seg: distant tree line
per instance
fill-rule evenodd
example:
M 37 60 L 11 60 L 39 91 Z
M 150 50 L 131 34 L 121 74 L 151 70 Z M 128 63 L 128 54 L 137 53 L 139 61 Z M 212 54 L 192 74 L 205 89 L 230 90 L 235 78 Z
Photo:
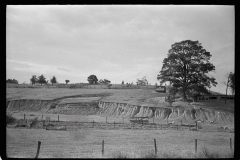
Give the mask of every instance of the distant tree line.
M 38 83 L 42 85 L 43 84 L 47 84 L 50 82 L 47 80 L 46 79 L 44 76 L 45 75 L 41 75 L 37 77 L 36 75 L 33 75 L 30 80 L 30 83 L 31 81 L 32 85 Z M 55 76 L 54 75 L 52 79 L 50 79 L 50 81 L 52 84 L 53 85 L 55 83 L 57 83 L 57 80 Z
M 15 79 L 8 79 L 7 78 L 6 83 L 18 84 L 18 81 Z

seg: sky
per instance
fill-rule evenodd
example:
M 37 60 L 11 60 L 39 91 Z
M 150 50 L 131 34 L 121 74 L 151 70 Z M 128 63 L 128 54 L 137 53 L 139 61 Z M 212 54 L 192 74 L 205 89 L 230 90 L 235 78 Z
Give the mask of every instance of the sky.
M 235 17 L 234 6 L 202 5 L 187 6 L 181 5 L 29 5 L 8 5 L 6 17 L 6 74 L 7 79 L 15 79 L 22 83 L 30 83 L 30 78 L 34 75 L 39 76 L 43 74 L 49 81 L 54 75 L 59 83 L 65 83 L 66 78 L 72 83 L 87 83 L 87 77 L 93 74 L 97 76 L 98 80 L 102 79 L 106 79 L 110 80 L 112 84 L 120 84 L 122 81 L 136 84 L 137 78 L 140 79 L 144 77 L 152 84 L 159 83 L 157 76 L 162 67 L 163 58 L 167 58 L 168 51 L 174 43 L 186 40 L 199 41 L 202 45 L 212 56 L 210 61 L 215 67 L 215 71 L 208 74 L 215 78 L 218 83 L 216 87 L 211 87 L 211 90 L 225 94 L 226 86 L 222 83 L 227 80 L 227 74 L 234 71 L 235 56 L 234 51 L 235 43 Z

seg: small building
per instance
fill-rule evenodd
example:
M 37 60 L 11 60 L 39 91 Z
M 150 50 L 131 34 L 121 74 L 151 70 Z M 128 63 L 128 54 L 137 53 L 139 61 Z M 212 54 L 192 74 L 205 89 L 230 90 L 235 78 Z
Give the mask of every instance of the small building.
M 156 86 L 156 89 L 154 89 L 158 92 L 161 92 L 166 93 L 166 86 Z

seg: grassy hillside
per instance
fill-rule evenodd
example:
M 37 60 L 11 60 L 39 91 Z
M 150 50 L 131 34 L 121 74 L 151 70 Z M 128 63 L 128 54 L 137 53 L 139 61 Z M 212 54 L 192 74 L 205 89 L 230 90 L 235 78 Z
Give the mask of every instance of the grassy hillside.
M 67 96 L 81 95 L 86 94 L 102 94 L 102 93 L 106 94 L 108 93 L 112 95 L 108 98 L 117 100 L 122 101 L 129 99 L 133 99 L 138 100 L 144 99 L 152 97 L 162 97 L 167 95 L 167 93 L 158 93 L 153 89 L 78 89 L 58 88 L 7 88 L 7 100 L 20 99 L 30 99 L 49 100 L 59 98 Z

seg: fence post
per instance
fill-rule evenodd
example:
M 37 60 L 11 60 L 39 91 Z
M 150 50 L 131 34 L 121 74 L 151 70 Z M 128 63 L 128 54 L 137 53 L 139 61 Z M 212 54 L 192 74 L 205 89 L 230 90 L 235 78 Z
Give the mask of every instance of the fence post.
M 94 126 L 94 121 L 93 119 L 92 126 L 93 128 Z
M 38 158 L 39 153 L 40 149 L 41 142 L 39 140 L 38 142 L 38 146 L 36 156 L 35 158 Z
M 178 129 L 178 123 L 177 125 L 177 131 Z
M 196 131 L 198 129 L 197 127 L 198 125 L 196 120 L 196 122 Z
M 230 137 L 230 148 L 232 151 L 232 139 Z
M 154 143 L 155 151 L 155 155 L 157 155 L 157 148 L 156 143 L 156 139 L 154 137 Z
M 102 157 L 104 154 L 104 140 L 102 140 Z
M 167 119 L 167 128 L 168 126 L 168 117 Z
M 182 125 L 182 119 L 181 121 L 181 127 Z
M 107 122 L 107 116 L 106 118 L 106 124 Z
M 195 153 L 197 153 L 197 139 L 195 139 Z
M 24 121 L 25 119 L 25 113 L 24 115 Z
M 190 123 L 189 125 L 189 132 L 190 130 Z
M 114 130 L 115 128 L 115 120 L 114 122 Z
M 58 123 L 59 121 L 59 114 L 58 116 Z

